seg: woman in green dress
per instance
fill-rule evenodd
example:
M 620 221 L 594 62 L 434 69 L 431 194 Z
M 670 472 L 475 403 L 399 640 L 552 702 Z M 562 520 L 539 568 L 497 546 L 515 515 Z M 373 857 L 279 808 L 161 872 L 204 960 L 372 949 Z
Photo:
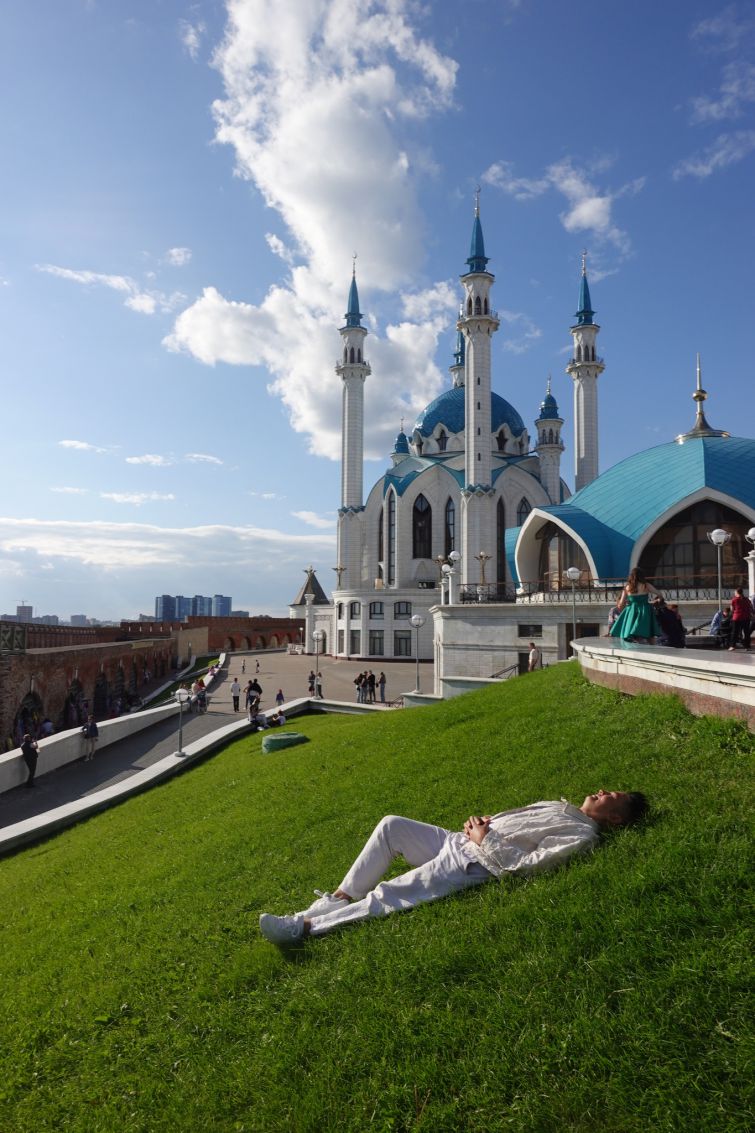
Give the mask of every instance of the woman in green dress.
M 642 571 L 635 567 L 631 571 L 617 604 L 620 612 L 610 629 L 610 635 L 625 640 L 653 645 L 660 630 L 653 607 L 650 602 L 651 595 L 657 595 L 658 591 L 646 580 Z

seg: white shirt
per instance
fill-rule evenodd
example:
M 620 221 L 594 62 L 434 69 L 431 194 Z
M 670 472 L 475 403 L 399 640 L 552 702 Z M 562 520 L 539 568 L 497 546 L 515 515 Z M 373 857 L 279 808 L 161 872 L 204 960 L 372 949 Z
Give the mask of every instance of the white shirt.
M 479 846 L 470 840 L 469 847 L 477 861 L 497 877 L 507 873 L 528 875 L 552 868 L 575 854 L 593 849 L 599 842 L 599 826 L 580 810 L 564 800 L 540 802 L 493 816 L 488 833 Z
M 240 696 L 241 687 L 238 681 L 234 680 L 231 686 L 231 692 L 232 696 Z
M 533 647 L 529 653 L 529 668 L 532 670 L 540 667 L 541 663 L 541 652 L 537 647 Z

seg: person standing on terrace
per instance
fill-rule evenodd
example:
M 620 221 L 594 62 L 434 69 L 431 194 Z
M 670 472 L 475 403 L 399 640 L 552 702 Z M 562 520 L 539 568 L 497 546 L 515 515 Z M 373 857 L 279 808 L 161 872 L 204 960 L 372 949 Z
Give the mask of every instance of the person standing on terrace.
M 658 592 L 651 584 L 647 582 L 643 573 L 639 568 L 635 567 L 631 571 L 617 604 L 620 613 L 609 630 L 609 636 L 615 637 L 634 642 L 654 644 L 659 632 L 659 626 L 653 609 L 650 604 L 651 595 L 658 596 Z

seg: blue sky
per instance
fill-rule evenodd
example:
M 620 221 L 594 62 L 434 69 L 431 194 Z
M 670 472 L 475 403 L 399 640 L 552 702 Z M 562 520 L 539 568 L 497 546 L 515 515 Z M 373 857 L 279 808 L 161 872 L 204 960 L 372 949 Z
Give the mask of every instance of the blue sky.
M 252 612 L 284 613 L 312 561 L 326 589 L 332 588 L 339 486 L 340 387 L 334 368 L 354 253 L 365 321 L 369 324 L 365 487 L 383 471 L 402 416 L 407 423 L 448 384 L 461 273 L 468 250 L 476 185 L 501 324 L 493 349 L 494 385 L 532 427 L 549 374 L 566 425 L 563 475 L 573 485 L 571 383 L 565 372 L 584 247 L 606 369 L 600 380 L 600 468 L 686 430 L 694 420 L 695 353 L 701 352 L 709 422 L 738 435 L 753 436 L 755 120 L 755 16 L 752 5 L 609 0 L 588 10 L 556 0 L 469 0 L 465 3 L 362 0 L 7 0 L 0 51 L 3 88 L 0 277 L 6 494 L 0 521 L 0 613 L 25 600 L 39 613 L 85 613 L 105 620 L 152 612 L 156 593 L 224 593 Z

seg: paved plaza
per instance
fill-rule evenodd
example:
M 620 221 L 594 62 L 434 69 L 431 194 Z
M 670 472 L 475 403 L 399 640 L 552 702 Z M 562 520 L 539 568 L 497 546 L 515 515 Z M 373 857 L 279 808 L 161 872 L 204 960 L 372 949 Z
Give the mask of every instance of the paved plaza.
M 38 815 L 122 781 L 173 753 L 178 749 L 178 720 L 177 715 L 105 748 L 90 762 L 77 761 L 44 775 L 42 758 L 34 789 L 19 787 L 0 795 L 0 829 Z M 234 720 L 230 686 L 235 675 L 243 687 L 256 674 L 256 660 L 260 662 L 259 682 L 263 689 L 262 706 L 265 711 L 274 709 L 277 690 L 282 688 L 286 702 L 308 696 L 308 674 L 315 666 L 315 657 L 263 651 L 228 654 L 225 668 L 218 676 L 209 696 L 208 712 L 201 716 L 185 713 L 183 721 L 183 741 L 186 746 Z M 362 663 L 326 657 L 319 657 L 324 697 L 331 701 L 356 702 L 356 690 L 353 682 L 358 672 L 370 667 Z M 386 663 L 372 670 L 378 675 L 381 667 L 387 676 L 386 701 L 390 701 L 415 688 L 416 670 L 415 661 Z M 423 663 L 419 668 L 423 691 L 431 691 L 432 665 Z

